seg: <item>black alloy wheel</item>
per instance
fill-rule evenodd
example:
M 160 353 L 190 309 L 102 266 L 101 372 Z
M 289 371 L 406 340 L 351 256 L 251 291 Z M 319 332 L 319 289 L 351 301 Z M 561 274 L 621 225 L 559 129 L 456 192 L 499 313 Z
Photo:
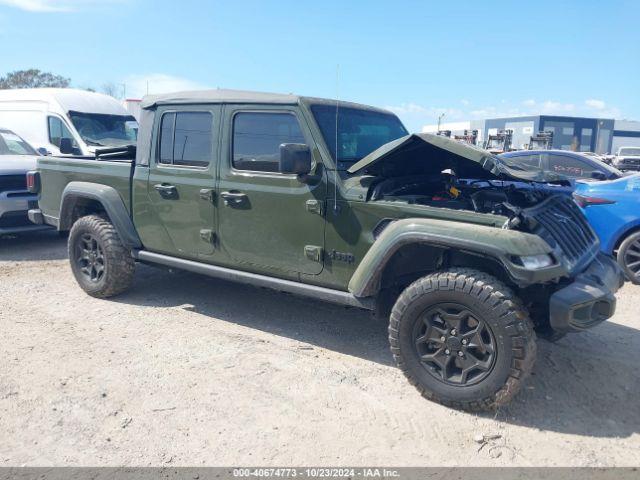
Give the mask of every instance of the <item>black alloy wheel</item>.
M 528 312 L 513 290 L 497 278 L 479 270 L 461 267 L 453 267 L 445 270 L 429 273 L 407 286 L 398 297 L 391 311 L 389 322 L 389 342 L 395 362 L 410 382 L 425 398 L 452 407 L 470 411 L 490 410 L 506 404 L 515 396 L 530 373 L 536 357 L 536 337 Z
M 105 272 L 105 261 L 104 252 L 97 238 L 90 233 L 84 233 L 77 242 L 75 251 L 76 253 L 75 260 L 79 270 L 89 281 L 96 283 L 101 280 Z
M 68 244 L 68 250 L 70 265 L 77 282 L 85 292 L 94 297 L 101 298 L 108 298 L 123 292 L 129 288 L 132 282 L 135 269 L 135 261 L 131 254 L 131 249 L 124 246 L 115 228 L 108 219 L 101 215 L 91 214 L 80 218 L 74 222 L 69 235 Z
M 415 345 L 422 364 L 431 375 L 449 385 L 465 386 L 480 382 L 489 375 L 494 364 L 496 347 L 494 337 L 488 325 L 466 307 L 457 303 L 445 303 L 436 305 L 424 312 L 421 321 L 415 324 L 413 335 Z

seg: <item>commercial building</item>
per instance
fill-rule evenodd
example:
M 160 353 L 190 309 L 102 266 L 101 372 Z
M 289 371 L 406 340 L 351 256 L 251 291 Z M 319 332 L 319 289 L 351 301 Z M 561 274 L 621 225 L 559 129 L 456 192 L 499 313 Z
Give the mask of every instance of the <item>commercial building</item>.
M 141 105 L 141 99 L 126 99 L 122 101 L 122 103 L 126 110 L 138 121 L 140 121 Z
M 478 130 L 478 144 L 482 145 L 487 136 L 496 134 L 500 130 L 512 130 L 512 148 L 519 149 L 527 149 L 531 136 L 543 131 L 553 132 L 553 139 L 552 148 L 577 151 L 589 151 L 599 153 L 613 153 L 621 146 L 640 146 L 640 122 L 636 121 L 593 118 L 544 115 L 499 118 L 450 123 L 444 123 L 440 125 L 427 125 L 421 130 L 426 133 L 435 133 L 439 130 L 450 130 L 452 135 L 463 135 L 464 130 Z

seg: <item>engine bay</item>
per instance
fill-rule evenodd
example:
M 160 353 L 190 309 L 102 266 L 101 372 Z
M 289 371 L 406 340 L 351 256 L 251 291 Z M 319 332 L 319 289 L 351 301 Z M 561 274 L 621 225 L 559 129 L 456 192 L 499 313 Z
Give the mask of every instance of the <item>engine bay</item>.
M 369 191 L 369 201 L 388 201 L 459 210 L 463 210 L 500 215 L 512 218 L 522 209 L 532 206 L 542 201 L 563 188 L 556 186 L 544 186 L 533 183 L 516 181 L 459 179 L 453 174 L 446 171 L 438 175 L 431 175 L 387 178 L 375 183 Z

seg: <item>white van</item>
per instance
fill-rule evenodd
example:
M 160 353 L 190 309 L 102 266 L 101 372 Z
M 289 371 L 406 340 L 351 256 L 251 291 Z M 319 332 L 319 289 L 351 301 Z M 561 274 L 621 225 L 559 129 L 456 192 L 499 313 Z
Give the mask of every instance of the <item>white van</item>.
M 36 148 L 41 154 L 68 155 L 94 155 L 96 148 L 115 147 L 135 143 L 137 134 L 138 125 L 135 119 L 118 100 L 106 95 L 77 89 L 57 88 L 23 89 L 0 90 L 0 127 L 12 130 Z

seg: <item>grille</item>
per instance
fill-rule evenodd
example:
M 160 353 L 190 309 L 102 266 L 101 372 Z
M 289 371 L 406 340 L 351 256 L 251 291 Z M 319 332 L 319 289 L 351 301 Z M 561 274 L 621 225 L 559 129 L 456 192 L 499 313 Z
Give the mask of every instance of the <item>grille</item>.
M 526 211 L 529 217 L 533 218 L 537 224 L 537 233 L 553 246 L 559 246 L 572 267 L 579 263 L 582 259 L 596 250 L 598 246 L 598 241 L 595 233 L 578 207 L 571 198 L 561 195 L 555 195 L 536 206 Z
M 0 192 L 11 191 L 16 191 L 27 190 L 26 181 L 26 175 L 8 175 L 4 176 L 0 176 Z

